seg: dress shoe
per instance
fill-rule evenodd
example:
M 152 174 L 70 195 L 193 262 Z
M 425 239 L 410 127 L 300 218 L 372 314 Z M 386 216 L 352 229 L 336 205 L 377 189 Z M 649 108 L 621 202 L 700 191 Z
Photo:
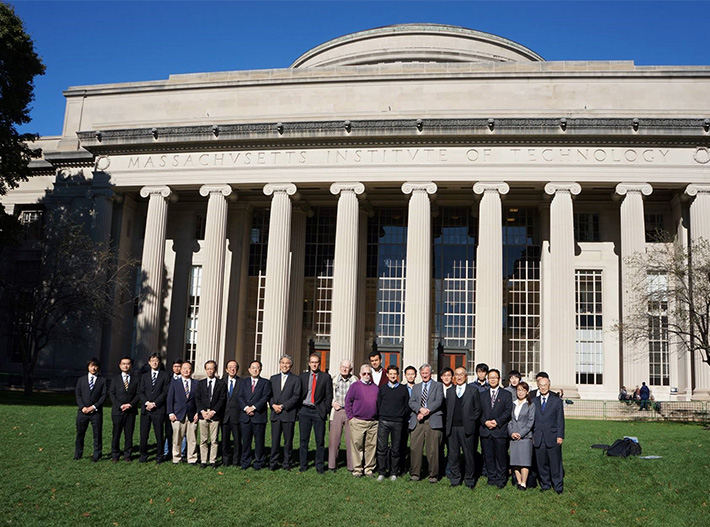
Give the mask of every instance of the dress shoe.
M 128 463 L 131 463 L 132 462 L 132 458 L 131 457 L 128 457 L 124 458 L 124 461 Z
M 561 495 L 563 492 L 563 490 L 556 490 L 555 492 L 559 495 Z
M 307 471 L 307 467 L 300 467 L 299 470 L 300 473 L 303 473 Z
M 112 457 L 111 462 L 114 464 L 118 463 L 119 459 L 117 458 L 113 458 Z
M 433 477 L 430 477 L 428 480 L 430 484 L 436 484 L 438 482 L 437 478 Z
M 316 470 L 318 474 L 323 474 L 325 473 L 325 469 L 323 468 L 317 468 Z
M 201 469 L 203 469 L 207 468 L 207 464 L 205 463 L 201 463 L 200 466 Z
M 411 476 L 410 477 L 410 481 L 418 481 L 420 480 L 419 476 L 413 475 Z

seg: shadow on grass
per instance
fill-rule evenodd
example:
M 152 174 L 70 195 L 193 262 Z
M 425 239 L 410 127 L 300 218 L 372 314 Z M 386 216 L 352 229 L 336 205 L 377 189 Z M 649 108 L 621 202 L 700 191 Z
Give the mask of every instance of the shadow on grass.
M 18 390 L 0 389 L 0 405 L 50 406 L 76 406 L 76 400 L 74 394 L 70 393 L 36 392 L 29 396 L 25 395 L 22 390 Z

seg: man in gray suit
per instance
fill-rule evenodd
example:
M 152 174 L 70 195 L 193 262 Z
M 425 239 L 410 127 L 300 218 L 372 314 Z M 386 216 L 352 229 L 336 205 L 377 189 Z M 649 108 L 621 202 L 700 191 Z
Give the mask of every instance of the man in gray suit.
M 460 454 L 463 450 L 464 458 L 464 481 L 467 487 L 473 489 L 476 483 L 475 470 L 475 445 L 474 440 L 478 432 L 478 420 L 481 414 L 481 406 L 478 388 L 473 384 L 466 385 L 467 373 L 465 367 L 457 367 L 454 374 L 454 385 L 449 392 L 446 398 L 446 433 L 448 444 L 448 456 L 451 486 L 457 486 L 461 484 L 462 478 L 460 462 Z
M 271 439 L 270 466 L 271 471 L 277 470 L 280 456 L 280 442 L 282 434 L 284 439 L 284 453 L 283 466 L 284 470 L 290 470 L 293 460 L 293 442 L 296 417 L 301 398 L 301 382 L 298 376 L 291 373 L 293 361 L 289 355 L 283 355 L 279 362 L 280 373 L 273 375 L 270 379 L 272 390 L 272 396 L 270 400 Z
M 420 374 L 422 381 L 413 388 L 409 403 L 410 408 L 413 413 L 410 419 L 409 426 L 411 433 L 411 467 L 410 472 L 412 481 L 419 481 L 421 475 L 424 443 L 426 444 L 430 483 L 437 483 L 439 474 L 439 455 L 443 434 L 444 424 L 442 408 L 444 397 L 442 384 L 431 379 L 431 367 L 428 363 L 420 367 Z

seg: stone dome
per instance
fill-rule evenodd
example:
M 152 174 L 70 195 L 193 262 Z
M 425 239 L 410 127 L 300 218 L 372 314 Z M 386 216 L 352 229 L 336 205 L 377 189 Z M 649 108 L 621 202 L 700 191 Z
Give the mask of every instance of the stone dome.
M 308 51 L 295 60 L 290 68 L 300 68 L 371 65 L 401 63 L 470 63 L 493 62 L 536 62 L 545 61 L 542 57 L 531 50 L 513 41 L 491 34 L 456 26 L 429 24 L 403 24 L 377 28 L 345 35 L 324 43 Z

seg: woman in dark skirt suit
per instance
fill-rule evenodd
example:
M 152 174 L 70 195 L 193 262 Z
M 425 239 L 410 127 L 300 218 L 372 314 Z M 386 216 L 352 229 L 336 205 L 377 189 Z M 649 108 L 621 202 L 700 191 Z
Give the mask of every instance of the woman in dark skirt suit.
M 517 397 L 514 401 L 511 419 L 508 424 L 508 434 L 511 440 L 510 445 L 510 464 L 513 469 L 517 482 L 517 489 L 526 491 L 526 484 L 533 453 L 533 438 L 532 431 L 535 415 L 535 407 L 529 397 L 529 385 L 525 382 L 519 382 L 516 392 Z

